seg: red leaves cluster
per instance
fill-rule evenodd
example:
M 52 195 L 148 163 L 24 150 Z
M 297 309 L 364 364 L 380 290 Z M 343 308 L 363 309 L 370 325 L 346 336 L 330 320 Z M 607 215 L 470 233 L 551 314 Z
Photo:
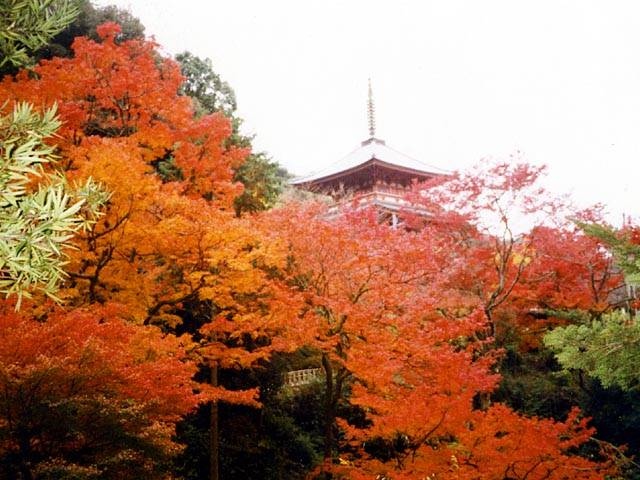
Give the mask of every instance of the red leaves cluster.
M 606 293 L 613 283 L 609 260 L 598 243 L 578 234 L 575 229 L 548 221 L 523 236 L 511 231 L 516 207 L 520 211 L 557 212 L 561 205 L 542 196 L 536 184 L 541 169 L 502 165 L 480 177 L 455 177 L 450 185 L 443 181 L 433 193 L 420 193 L 420 201 L 435 215 L 417 229 L 393 229 L 376 222 L 374 212 L 352 212 L 329 220 L 315 212 L 289 206 L 286 211 L 273 213 L 266 230 L 288 245 L 290 260 L 285 282 L 289 307 L 298 313 L 283 318 L 280 340 L 283 346 L 309 345 L 321 352 L 325 375 L 334 379 L 325 386 L 327 415 L 333 415 L 344 389 L 348 387 L 350 404 L 360 406 L 370 423 L 356 425 L 337 419 L 345 439 L 340 462 L 320 466 L 346 478 L 473 478 L 602 478 L 611 466 L 577 456 L 574 448 L 587 441 L 592 433 L 574 411 L 564 423 L 523 417 L 500 404 L 477 409 L 499 380 L 492 368 L 499 351 L 492 348 L 501 321 L 527 318 L 531 309 L 605 309 Z M 366 450 L 368 442 L 379 439 L 394 445 L 386 461 Z M 497 230 L 478 221 L 492 216 L 497 220 Z M 456 205 L 455 214 L 443 207 Z M 521 327 L 524 336 L 529 327 L 525 322 Z
M 177 62 L 158 56 L 155 43 L 139 39 L 116 43 L 115 39 L 120 27 L 115 24 L 105 24 L 98 29 L 104 37 L 100 43 L 80 36 L 73 44 L 74 57 L 48 60 L 35 67 L 32 73 L 22 72 L 14 79 L 6 78 L 0 86 L 3 97 L 44 106 L 57 104 L 63 125 L 59 132 L 67 169 L 72 172 L 91 159 L 82 147 L 85 139 L 97 136 L 112 139 L 121 149 L 135 152 L 136 161 L 142 160 L 148 164 L 171 157 L 182 171 L 181 187 L 186 194 L 215 197 L 218 205 L 229 208 L 239 188 L 231 183 L 233 174 L 231 167 L 241 165 L 249 151 L 245 149 L 225 146 L 225 141 L 231 133 L 230 120 L 219 114 L 208 115 L 195 119 L 190 97 L 177 95 L 183 79 Z M 125 170 L 117 172 L 121 180 L 127 175 Z
M 117 467 L 108 466 L 127 446 L 127 440 L 116 441 L 119 436 L 131 438 L 129 455 L 141 462 L 141 469 L 152 473 L 156 468 L 147 464 L 146 452 L 150 447 L 168 457 L 180 448 L 172 438 L 175 422 L 208 396 L 196 393 L 201 387 L 192 380 L 196 367 L 192 362 L 185 361 L 189 339 L 162 335 L 158 328 L 134 326 L 121 318 L 119 308 L 109 305 L 65 312 L 59 309 L 50 313 L 46 321 L 38 321 L 16 313 L 11 305 L 3 304 L 0 319 L 0 389 L 3 393 L 0 399 L 0 428 L 3 432 L 0 449 L 4 458 L 15 456 L 37 471 L 39 463 L 67 456 L 75 457 L 78 465 L 94 464 L 108 478 L 118 477 Z
M 577 409 L 572 410 L 565 422 L 555 422 L 551 420 L 525 417 L 518 415 L 503 405 L 495 405 L 485 412 L 474 412 L 474 418 L 466 430 L 459 435 L 460 445 L 453 450 L 450 464 L 459 479 L 493 478 L 538 479 L 560 480 L 565 479 L 585 479 L 603 478 L 609 471 L 610 465 L 606 463 L 599 464 L 574 454 L 575 449 L 590 439 L 595 430 L 589 428 Z

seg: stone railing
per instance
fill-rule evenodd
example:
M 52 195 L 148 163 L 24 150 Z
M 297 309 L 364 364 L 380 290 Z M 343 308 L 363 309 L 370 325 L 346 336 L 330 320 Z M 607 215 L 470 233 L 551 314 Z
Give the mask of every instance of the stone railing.
M 292 387 L 296 387 L 309 384 L 319 379 L 323 376 L 323 370 L 320 368 L 309 368 L 311 369 L 306 369 L 287 372 L 284 375 L 283 383 L 287 386 Z

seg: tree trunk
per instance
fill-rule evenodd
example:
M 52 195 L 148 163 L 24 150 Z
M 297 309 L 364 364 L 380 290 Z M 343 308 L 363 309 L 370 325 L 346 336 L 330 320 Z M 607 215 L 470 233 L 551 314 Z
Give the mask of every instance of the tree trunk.
M 322 359 L 322 363 L 325 373 L 325 400 L 324 404 L 325 416 L 324 447 L 324 459 L 327 460 L 332 458 L 334 443 L 334 426 L 336 413 L 335 410 L 334 391 L 333 380 L 333 373 L 331 363 L 327 355 L 323 354 Z
M 21 480 L 33 480 L 33 476 L 31 471 L 29 459 L 31 455 L 31 444 L 29 435 L 23 431 L 19 433 L 19 442 L 20 462 L 19 469 L 21 476 Z
M 219 429 L 218 406 L 218 401 L 211 401 L 210 424 L 210 480 L 219 480 Z M 217 362 L 211 362 L 210 369 L 211 369 L 210 378 L 210 382 L 212 386 L 218 386 L 218 367 Z

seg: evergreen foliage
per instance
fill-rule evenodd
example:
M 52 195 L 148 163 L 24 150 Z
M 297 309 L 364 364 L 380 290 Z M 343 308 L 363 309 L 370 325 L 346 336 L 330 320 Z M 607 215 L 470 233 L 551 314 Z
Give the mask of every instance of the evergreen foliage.
M 44 170 L 44 165 L 55 162 L 54 148 L 45 143 L 45 139 L 53 135 L 59 126 L 54 107 L 41 114 L 35 113 L 29 104 L 17 104 L 12 113 L 0 116 L 0 292 L 6 294 L 27 294 L 31 288 L 38 288 L 52 296 L 63 275 L 64 249 L 69 246 L 73 233 L 87 226 L 107 197 L 91 179 L 83 187 L 70 191 L 62 175 Z M 35 177 L 41 177 L 40 185 L 35 191 L 29 186 Z
M 17 103 L 11 113 L 0 113 L 0 293 L 17 294 L 19 307 L 22 295 L 28 295 L 32 288 L 39 289 L 52 296 L 64 274 L 62 269 L 65 259 L 64 248 L 69 246 L 74 232 L 88 226 L 108 197 L 91 179 L 73 191 L 66 185 L 64 177 L 50 169 L 57 159 L 54 148 L 46 143 L 46 139 L 52 137 L 60 125 L 54 106 L 39 114 L 28 103 Z M 0 66 L 8 65 L 15 67 L 30 64 L 32 52 L 42 46 L 74 19 L 78 12 L 75 2 L 50 0 L 16 1 L 0 2 L 0 51 L 3 55 Z M 40 179 L 34 190 L 33 183 L 36 178 Z
M 76 0 L 1 0 L 0 5 L 0 69 L 8 64 L 16 68 L 33 63 L 32 53 L 45 45 L 76 18 L 79 13 L 78 5 Z
M 222 112 L 225 116 L 234 117 L 237 107 L 237 103 L 235 93 L 229 84 L 221 79 L 220 75 L 214 71 L 210 58 L 201 59 L 190 52 L 186 51 L 176 55 L 176 60 L 180 63 L 182 74 L 186 77 L 181 89 L 181 93 L 190 97 L 196 101 L 196 111 L 200 114 L 205 113 Z
M 605 387 L 617 386 L 624 390 L 637 389 L 640 378 L 638 367 L 640 360 L 640 323 L 638 317 L 630 318 L 627 312 L 621 311 L 616 311 L 585 324 L 557 328 L 545 336 L 545 344 L 554 351 L 560 364 L 566 369 L 574 369 L 583 371 L 589 375 L 600 380 Z

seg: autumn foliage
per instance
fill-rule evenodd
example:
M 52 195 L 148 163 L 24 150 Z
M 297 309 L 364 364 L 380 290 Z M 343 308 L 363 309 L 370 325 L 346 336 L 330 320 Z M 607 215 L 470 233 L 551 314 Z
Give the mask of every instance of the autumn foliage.
M 93 178 L 111 194 L 99 222 L 77 237 L 67 267 L 68 279 L 59 294 L 65 302 L 65 311 L 59 311 L 39 300 L 23 308 L 23 317 L 5 316 L 17 326 L 6 330 L 7 361 L 12 348 L 32 348 L 36 365 L 24 364 L 24 371 L 42 369 L 38 362 L 52 363 L 55 372 L 37 400 L 42 413 L 68 398 L 71 415 L 78 412 L 78 433 L 57 432 L 56 451 L 40 451 L 42 426 L 26 427 L 32 438 L 14 429 L 9 432 L 1 454 L 16 466 L 16 448 L 30 451 L 19 463 L 52 462 L 51 469 L 88 468 L 85 475 L 138 478 L 162 470 L 163 462 L 179 450 L 171 441 L 176 421 L 200 402 L 215 399 L 252 403 L 256 392 L 232 392 L 211 387 L 201 396 L 192 380 L 197 364 L 209 358 L 201 346 L 141 325 L 157 324 L 168 331 L 196 332 L 200 324 L 225 311 L 231 316 L 251 313 L 247 304 L 240 313 L 234 297 L 249 296 L 260 287 L 260 271 L 252 266 L 262 257 L 269 261 L 247 223 L 233 218 L 232 203 L 240 188 L 232 182 L 232 167 L 241 164 L 248 151 L 225 145 L 231 131 L 230 121 L 220 114 L 195 118 L 190 99 L 177 94 L 182 78 L 176 63 L 158 56 L 155 43 L 139 40 L 116 43 L 117 25 L 107 24 L 100 28 L 101 43 L 79 37 L 74 43 L 74 58 L 56 58 L 0 83 L 1 96 L 15 102 L 28 101 L 43 108 L 56 104 L 63 124 L 57 139 L 60 166 L 71 181 Z M 184 326 L 181 314 L 190 302 L 206 313 Z M 94 439 L 88 430 L 102 421 L 111 422 L 95 435 L 112 436 L 113 450 L 103 438 Z M 53 352 L 39 353 L 38 339 L 50 336 Z M 15 394 L 8 397 L 7 406 L 21 407 L 19 386 Z M 106 450 L 88 462 L 73 449 L 85 452 L 88 460 L 98 448 Z M 88 404 L 73 404 L 75 387 Z M 17 413 L 6 411 L 2 421 L 13 419 Z M 77 342 L 67 341 L 65 335 L 79 335 Z M 69 371 L 55 364 L 69 360 Z M 129 438 L 140 446 L 125 449 Z M 126 466 L 140 462 L 140 473 L 133 467 Z M 29 340 L 19 338 L 32 330 Z M 82 362 L 86 362 L 87 374 L 81 371 Z M 80 382 L 89 374 L 86 386 Z M 38 321 L 25 318 L 31 313 Z
M 564 422 L 525 417 L 489 398 L 501 379 L 496 367 L 507 328 L 517 329 L 524 348 L 535 348 L 542 334 L 530 313 L 581 309 L 600 313 L 608 308 L 607 296 L 620 280 L 598 242 L 581 234 L 563 220 L 566 207 L 537 187 L 542 170 L 514 160 L 448 178 L 415 192 L 412 201 L 429 216 L 406 219 L 405 228 L 392 228 L 379 222 L 374 211 L 348 211 L 336 216 L 317 206 L 288 205 L 256 217 L 235 218 L 231 204 L 241 188 L 232 182 L 234 168 L 242 164 L 249 151 L 230 146 L 231 121 L 219 114 L 196 117 L 190 98 L 178 94 L 182 78 L 175 62 L 160 57 L 153 42 L 141 40 L 116 41 L 118 26 L 107 23 L 98 29 L 102 42 L 77 38 L 73 58 L 56 58 L 0 83 L 0 96 L 45 107 L 57 103 L 63 124 L 58 144 L 61 166 L 71 180 L 95 179 L 111 193 L 103 215 L 89 231 L 77 237 L 63 290 L 64 308 L 36 302 L 17 314 L 5 306 L 0 319 L 0 386 L 5 393 L 0 402 L 0 456 L 10 472 L 25 478 L 56 478 L 57 472 L 80 472 L 88 478 L 157 478 L 179 446 L 172 440 L 176 421 L 205 399 L 257 406 L 257 389 L 237 390 L 198 384 L 192 378 L 202 364 L 227 369 L 266 366 L 274 352 L 294 352 L 306 347 L 323 373 L 324 462 L 315 473 L 347 478 L 432 479 L 598 479 L 613 471 L 605 458 L 585 459 L 577 451 L 594 433 L 575 409 Z M 522 219 L 534 228 L 519 229 Z
M 328 470 L 348 478 L 375 478 L 376 474 L 392 479 L 435 478 L 601 478 L 608 466 L 573 455 L 574 448 L 588 440 L 592 432 L 575 412 L 563 423 L 522 417 L 500 403 L 478 411 L 478 401 L 493 390 L 500 379 L 493 368 L 501 352 L 492 348 L 493 338 L 488 335 L 493 317 L 487 314 L 487 298 L 465 284 L 464 278 L 478 282 L 495 274 L 494 256 L 482 252 L 495 244 L 482 245 L 479 233 L 470 245 L 470 225 L 462 221 L 457 231 L 436 221 L 417 230 L 394 229 L 378 222 L 374 211 L 346 213 L 336 218 L 324 217 L 308 207 L 289 206 L 286 210 L 272 213 L 266 230 L 288 245 L 290 260 L 282 278 L 289 306 L 298 312 L 285 319 L 276 340 L 281 348 L 307 345 L 318 351 L 318 364 L 324 368 L 325 456 L 329 461 L 340 443 L 340 462 L 328 462 L 318 467 L 317 473 Z M 339 406 L 347 401 L 365 416 L 338 418 Z M 520 280 L 508 265 L 509 280 L 515 283 L 524 282 L 524 267 Z M 510 304 L 506 298 L 500 305 L 503 309 Z M 474 271 L 473 278 L 465 269 L 466 265 Z
M 200 386 L 191 380 L 196 368 L 193 362 L 186 361 L 189 339 L 163 335 L 156 327 L 139 327 L 124 321 L 119 308 L 109 305 L 67 312 L 57 309 L 44 321 L 27 318 L 15 312 L 12 305 L 4 304 L 0 317 L 0 388 L 3 393 L 0 402 L 0 462 L 4 473 L 0 478 L 70 478 L 73 473 L 87 475 L 80 478 L 118 478 L 135 474 L 136 478 L 153 478 L 166 467 L 166 460 L 181 448 L 172 439 L 175 422 L 201 402 Z
M 229 211 L 239 187 L 231 182 L 233 166 L 242 162 L 248 151 L 224 145 L 231 132 L 230 120 L 216 114 L 195 118 L 189 98 L 177 95 L 182 77 L 173 61 L 159 57 L 152 42 L 139 40 L 116 43 L 117 24 L 105 24 L 98 30 L 103 39 L 100 44 L 81 37 L 74 42 L 74 58 L 55 58 L 36 67 L 35 78 L 24 72 L 1 83 L 2 95 L 17 100 L 27 100 L 40 105 L 58 104 L 63 125 L 59 146 L 66 175 L 73 179 L 93 178 L 112 193 L 102 219 L 92 230 L 78 240 L 79 249 L 73 253 L 68 269 L 70 281 L 62 294 L 70 304 L 79 305 L 95 302 L 115 301 L 127 306 L 130 319 L 137 322 L 176 321 L 165 310 L 184 301 L 196 298 L 203 289 L 210 288 L 211 271 L 219 267 L 219 252 L 229 229 Z

